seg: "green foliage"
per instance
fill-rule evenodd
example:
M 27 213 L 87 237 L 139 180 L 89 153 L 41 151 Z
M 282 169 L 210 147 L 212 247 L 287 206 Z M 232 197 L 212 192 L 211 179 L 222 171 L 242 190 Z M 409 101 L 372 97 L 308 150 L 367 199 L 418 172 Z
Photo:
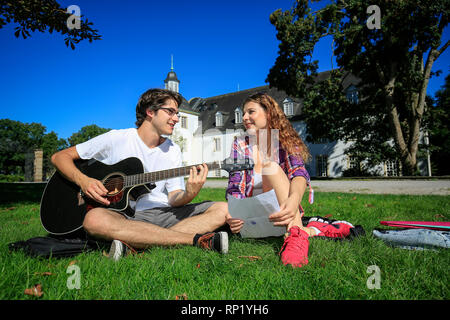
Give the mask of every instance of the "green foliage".
M 347 153 L 359 157 L 367 157 L 374 163 L 395 158 L 401 159 L 405 173 L 410 174 L 415 171 L 417 151 L 428 81 L 433 74 L 431 68 L 434 62 L 450 43 L 441 44 L 442 30 L 447 26 L 450 13 L 450 4 L 447 0 L 431 1 L 374 1 L 364 5 L 359 0 L 333 1 L 313 13 L 308 0 L 299 0 L 291 10 L 283 12 L 279 10 L 271 14 L 270 20 L 277 30 L 277 37 L 280 41 L 279 54 L 267 77 L 269 84 L 284 90 L 290 95 L 305 99 L 303 113 L 312 141 L 322 138 L 355 142 Z M 334 54 L 339 68 L 331 72 L 327 79 L 319 78 L 317 61 L 312 59 L 314 49 L 318 41 L 325 37 L 332 37 L 334 50 L 330 50 L 330 60 Z M 357 77 L 360 100 L 357 105 L 345 101 L 345 86 L 349 73 Z M 381 29 L 369 29 L 366 23 L 368 18 L 367 7 L 371 4 L 380 7 Z
M 9 23 L 13 22 L 18 24 L 14 33 L 16 37 L 22 36 L 24 39 L 30 36 L 30 32 L 36 31 L 53 33 L 55 31 L 67 37 L 64 40 L 67 47 L 75 49 L 75 45 L 81 41 L 87 39 L 90 43 L 94 40 L 101 40 L 101 36 L 96 32 L 99 31 L 92 28 L 93 23 L 88 21 L 88 19 L 84 19 L 82 14 L 80 18 L 80 28 L 69 29 L 67 26 L 67 20 L 73 14 L 67 13 L 67 8 L 62 8 L 59 3 L 53 0 L 15 0 L 13 1 L 0 1 L 0 28 Z
M 14 175 L 12 175 L 0 174 L 0 182 L 19 182 L 24 181 L 24 176 Z
M 8 119 L 0 119 L 0 173 L 9 174 L 23 174 L 24 170 L 25 155 L 40 146 L 45 129 L 42 125 L 36 123 L 26 124 L 16 121 Z
M 431 105 L 429 108 L 430 113 L 429 122 L 429 130 L 431 150 L 431 161 L 435 167 L 435 171 L 432 170 L 434 175 L 450 175 L 450 169 L 449 165 L 450 161 L 450 75 L 447 75 L 445 83 L 442 87 L 436 94 L 436 105 Z
M 89 140 L 99 135 L 107 132 L 111 130 L 112 129 L 108 129 L 102 128 L 94 124 L 82 127 L 79 131 L 71 135 L 68 139 L 70 146 L 74 146 L 75 145 Z
M 53 131 L 46 133 L 46 127 L 38 123 L 25 123 L 8 119 L 0 119 L 0 174 L 3 175 L 1 179 L 7 181 L 24 180 L 25 166 L 32 160 L 34 150 L 39 149 L 43 149 L 43 167 L 44 179 L 52 174 L 55 170 L 51 162 L 51 156 L 55 153 L 68 147 L 68 143 L 65 139 L 61 138 Z M 96 125 L 90 125 L 84 127 L 68 139 L 71 146 L 88 140 L 98 135 L 106 132 L 110 130 L 99 127 Z M 17 176 L 15 179 L 11 176 Z
M 62 150 L 68 147 L 66 140 L 62 138 L 58 138 L 57 134 L 53 130 L 49 133 L 44 135 L 42 139 L 41 148 L 44 153 L 43 163 L 44 169 L 46 176 L 50 176 L 55 170 L 51 161 L 51 156 L 58 151 Z
M 45 134 L 46 129 L 42 124 L 36 123 L 24 123 L 8 119 L 0 119 L 0 173 L 10 175 L 23 175 L 25 172 L 25 168 L 27 157 L 32 157 L 32 153 L 37 149 L 42 149 L 44 153 L 44 173 L 49 173 L 53 170 L 50 162 L 50 158 L 53 153 L 66 147 L 68 143 L 63 139 L 58 139 L 56 133 L 52 132 Z

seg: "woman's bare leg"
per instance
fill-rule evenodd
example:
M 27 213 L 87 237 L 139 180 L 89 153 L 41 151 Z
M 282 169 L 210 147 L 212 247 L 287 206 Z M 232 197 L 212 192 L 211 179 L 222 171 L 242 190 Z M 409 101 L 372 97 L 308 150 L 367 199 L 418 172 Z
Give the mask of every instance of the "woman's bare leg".
M 277 199 L 280 204 L 287 200 L 289 194 L 290 186 L 290 182 L 288 178 L 284 172 L 278 164 L 274 162 L 271 162 L 270 165 L 271 166 L 269 171 L 265 170 L 265 171 L 271 174 L 264 174 L 264 170 L 262 175 L 263 187 L 263 193 L 274 189 Z M 311 236 L 316 234 L 315 230 L 310 228 L 304 227 L 302 221 L 300 212 L 297 208 L 297 212 L 294 218 L 286 227 L 287 231 L 293 226 L 298 226 L 302 230 L 306 232 Z

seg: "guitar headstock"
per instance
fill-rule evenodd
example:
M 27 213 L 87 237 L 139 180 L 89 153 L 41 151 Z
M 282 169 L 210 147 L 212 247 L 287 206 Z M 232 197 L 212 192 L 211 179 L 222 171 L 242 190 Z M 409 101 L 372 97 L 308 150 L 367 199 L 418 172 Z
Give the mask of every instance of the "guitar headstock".
M 226 171 L 229 173 L 236 171 L 250 170 L 253 169 L 254 164 L 252 160 L 248 158 L 238 159 L 234 159 L 229 157 L 225 159 L 225 160 L 221 162 L 221 169 Z

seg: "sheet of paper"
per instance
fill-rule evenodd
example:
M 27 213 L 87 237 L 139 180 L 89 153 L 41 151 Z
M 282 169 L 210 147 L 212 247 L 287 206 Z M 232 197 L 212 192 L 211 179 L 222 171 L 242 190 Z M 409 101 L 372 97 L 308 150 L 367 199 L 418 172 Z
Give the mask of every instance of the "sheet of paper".
M 252 197 L 243 199 L 237 199 L 233 197 L 228 197 L 228 207 L 230 214 L 233 218 L 238 218 L 245 221 L 240 233 L 243 238 L 260 238 L 274 236 L 281 236 L 286 232 L 286 228 L 283 226 L 274 226 L 272 222 L 269 221 L 268 216 L 275 212 L 279 212 L 280 208 L 273 188 L 271 191 Z

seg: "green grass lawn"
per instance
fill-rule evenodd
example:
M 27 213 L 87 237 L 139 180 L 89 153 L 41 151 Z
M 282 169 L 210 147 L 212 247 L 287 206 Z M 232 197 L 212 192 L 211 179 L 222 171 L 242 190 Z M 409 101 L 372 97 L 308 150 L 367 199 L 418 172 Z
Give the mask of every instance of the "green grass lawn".
M 412 220 L 449 221 L 450 198 L 445 196 L 416 196 L 327 193 L 316 192 L 314 205 L 304 204 L 305 216 L 330 215 L 332 219 L 342 219 L 364 227 L 366 235 L 351 241 L 338 242 L 314 238 L 310 239 L 309 264 L 302 268 L 285 267 L 280 262 L 278 252 L 282 244 L 282 238 L 254 239 L 242 239 L 236 236 L 230 237 L 230 250 L 226 256 L 189 246 L 170 248 L 154 247 L 141 254 L 128 256 L 118 262 L 114 262 L 104 256 L 101 250 L 82 254 L 72 258 L 56 259 L 39 259 L 31 258 L 22 252 L 9 252 L 8 243 L 46 234 L 40 224 L 38 203 L 9 203 L 0 205 L 1 222 L 0 227 L 0 299 L 36 300 L 51 299 L 165 299 L 172 300 L 186 298 L 190 300 L 201 299 L 253 300 L 342 299 L 449 299 L 450 275 L 448 269 L 450 258 L 449 250 L 425 251 L 413 251 L 390 247 L 371 235 L 373 229 L 382 227 L 379 220 Z M 224 189 L 203 189 L 194 202 L 207 199 L 220 201 L 224 199 Z M 69 289 L 67 283 L 72 274 L 67 272 L 70 264 L 78 265 L 80 273 L 80 289 Z M 369 289 L 367 283 L 372 274 L 367 269 L 374 265 L 380 269 L 380 289 Z M 41 284 L 43 294 L 40 298 L 25 295 L 23 290 Z M 254 255 L 258 259 L 248 259 Z

